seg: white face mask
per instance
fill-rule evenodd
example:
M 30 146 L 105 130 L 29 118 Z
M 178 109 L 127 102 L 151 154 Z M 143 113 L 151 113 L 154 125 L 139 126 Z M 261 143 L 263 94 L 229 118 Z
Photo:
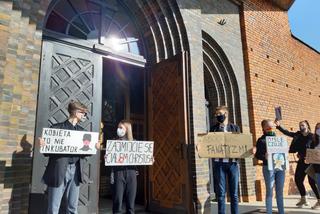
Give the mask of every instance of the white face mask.
M 320 128 L 319 128 L 317 129 L 316 130 L 316 135 L 320 136 Z
M 122 128 L 118 128 L 117 130 L 117 134 L 120 138 L 125 136 L 126 133 L 124 129 Z

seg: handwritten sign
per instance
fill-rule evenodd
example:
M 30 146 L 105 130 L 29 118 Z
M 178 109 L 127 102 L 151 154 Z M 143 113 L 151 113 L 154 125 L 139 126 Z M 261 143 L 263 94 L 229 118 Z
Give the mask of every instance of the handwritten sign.
M 210 132 L 210 133 L 198 135 L 198 142 L 197 146 L 198 152 L 199 157 L 204 158 L 246 158 L 251 156 L 252 154 L 253 143 L 251 134 L 237 134 L 221 132 Z
M 306 158 L 306 162 L 316 164 L 320 164 L 320 149 L 307 149 Z
M 267 136 L 266 139 L 266 144 L 268 156 L 268 169 L 271 170 L 285 170 L 289 167 L 288 148 L 288 144 L 285 137 L 281 136 L 280 137 L 272 136 Z
M 64 154 L 96 154 L 96 150 L 95 145 L 98 141 L 99 133 L 95 132 L 79 131 L 60 129 L 44 128 L 42 134 L 42 138 L 44 139 L 45 145 L 40 148 L 40 153 Z
M 132 141 L 112 140 L 108 140 L 106 144 L 105 164 L 106 166 L 129 165 L 153 165 L 153 161 L 154 141 Z

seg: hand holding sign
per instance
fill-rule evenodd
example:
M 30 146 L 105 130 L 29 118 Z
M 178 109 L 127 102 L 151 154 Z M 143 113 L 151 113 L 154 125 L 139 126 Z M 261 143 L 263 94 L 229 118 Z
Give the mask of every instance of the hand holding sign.
M 93 132 L 80 131 L 60 129 L 44 128 L 42 134 L 42 138 L 39 139 L 40 147 L 40 153 L 61 154 L 96 154 L 96 147 L 94 142 L 98 142 L 98 137 L 99 133 Z

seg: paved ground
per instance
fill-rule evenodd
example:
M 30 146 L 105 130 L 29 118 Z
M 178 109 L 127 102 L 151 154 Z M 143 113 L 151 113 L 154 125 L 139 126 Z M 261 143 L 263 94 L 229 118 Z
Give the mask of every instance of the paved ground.
M 312 210 L 310 207 L 316 203 L 316 199 L 312 198 L 309 199 L 310 205 L 309 207 L 301 208 L 296 208 L 295 204 L 296 204 L 299 198 L 299 196 L 291 196 L 285 198 L 285 212 L 289 214 L 304 214 L 315 213 L 320 214 L 320 210 Z M 265 211 L 265 207 L 264 202 L 256 202 L 252 203 L 240 203 L 239 208 L 240 213 L 243 214 L 257 214 L 266 213 Z M 100 214 L 108 214 L 113 213 L 111 209 L 112 205 L 111 200 L 105 199 L 100 199 L 99 204 L 100 202 Z M 150 212 L 146 212 L 143 206 L 136 206 L 136 214 L 150 214 Z M 217 213 L 217 203 L 211 203 L 212 208 L 213 212 L 211 213 Z M 274 213 L 277 213 L 276 203 L 275 200 L 273 204 L 274 206 Z M 230 210 L 228 202 L 227 205 L 227 214 L 230 214 Z

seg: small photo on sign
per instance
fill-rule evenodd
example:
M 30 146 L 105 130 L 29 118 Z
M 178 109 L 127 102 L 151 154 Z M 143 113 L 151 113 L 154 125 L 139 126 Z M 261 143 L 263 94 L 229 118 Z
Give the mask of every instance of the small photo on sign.
M 99 133 L 97 132 L 78 131 L 61 129 L 44 128 L 42 134 L 42 138 L 46 144 L 40 148 L 40 153 L 55 154 L 96 154 L 96 149 L 95 144 L 98 143 Z
M 279 170 L 282 171 L 286 170 L 286 154 L 284 153 L 273 153 L 272 155 L 272 159 L 273 167 L 271 167 L 275 170 Z

